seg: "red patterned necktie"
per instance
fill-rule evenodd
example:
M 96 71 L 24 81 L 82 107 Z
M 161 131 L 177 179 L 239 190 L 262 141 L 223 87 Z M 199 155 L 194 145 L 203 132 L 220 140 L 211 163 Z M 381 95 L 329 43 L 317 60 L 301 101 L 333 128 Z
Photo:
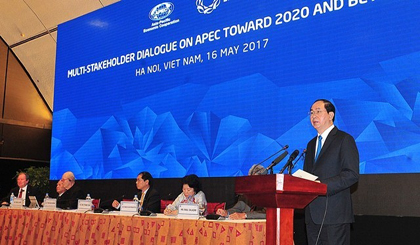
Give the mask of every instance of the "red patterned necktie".
M 22 194 L 24 191 L 22 188 L 19 193 L 19 194 L 18 198 L 22 198 Z

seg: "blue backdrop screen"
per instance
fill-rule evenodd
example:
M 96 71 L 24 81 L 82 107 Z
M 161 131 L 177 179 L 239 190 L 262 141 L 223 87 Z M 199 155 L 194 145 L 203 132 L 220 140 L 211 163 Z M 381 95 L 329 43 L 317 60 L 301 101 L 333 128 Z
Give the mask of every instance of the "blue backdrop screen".
M 420 82 L 420 8 L 418 0 L 393 1 L 389 0 L 333 0 L 329 1 L 299 0 L 252 1 L 230 0 L 184 1 L 176 0 L 164 2 L 151 1 L 124 0 L 115 4 L 60 25 L 58 29 L 58 36 L 51 164 L 51 179 L 59 179 L 64 171 L 73 171 L 78 179 L 95 179 L 134 178 L 141 171 L 150 171 L 154 177 L 180 177 L 192 173 L 205 177 L 246 175 L 250 167 L 287 145 L 289 152 L 297 149 L 301 152 L 316 134 L 309 121 L 308 111 L 315 99 L 322 98 L 331 100 L 336 106 L 336 126 L 354 136 L 360 153 L 360 171 L 367 174 L 420 172 Z M 261 164 L 268 166 L 276 155 Z M 282 166 L 282 161 L 273 171 L 278 172 Z M 301 159 L 294 170 L 303 167 Z

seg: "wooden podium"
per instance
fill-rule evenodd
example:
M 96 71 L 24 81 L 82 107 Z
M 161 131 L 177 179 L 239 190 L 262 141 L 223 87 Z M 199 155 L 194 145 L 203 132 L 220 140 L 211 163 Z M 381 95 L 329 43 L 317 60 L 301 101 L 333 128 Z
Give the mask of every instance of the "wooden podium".
M 278 174 L 260 175 L 237 177 L 235 181 L 235 192 L 246 196 L 254 205 L 266 208 L 266 245 L 276 244 L 287 245 L 293 245 L 293 217 L 295 208 L 302 209 L 318 196 L 326 194 L 327 186 L 324 184 L 306 180 L 288 175 Z

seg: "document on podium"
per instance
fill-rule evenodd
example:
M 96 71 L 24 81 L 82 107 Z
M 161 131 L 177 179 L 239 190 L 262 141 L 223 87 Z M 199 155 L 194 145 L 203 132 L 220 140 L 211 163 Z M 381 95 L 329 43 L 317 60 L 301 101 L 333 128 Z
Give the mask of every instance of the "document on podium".
M 311 174 L 303 170 L 299 169 L 294 173 L 293 172 L 292 176 L 301 178 L 309 180 L 314 181 L 319 178 L 318 177 L 318 176 Z

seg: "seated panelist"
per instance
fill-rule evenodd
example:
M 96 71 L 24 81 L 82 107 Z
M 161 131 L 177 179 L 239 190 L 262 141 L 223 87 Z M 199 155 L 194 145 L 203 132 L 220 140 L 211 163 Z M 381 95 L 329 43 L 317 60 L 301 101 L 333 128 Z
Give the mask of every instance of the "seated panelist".
M 152 175 L 148 172 L 144 171 L 139 173 L 136 180 L 136 186 L 139 191 L 136 196 L 139 198 L 139 203 L 142 210 L 151 212 L 156 213 L 160 212 L 160 205 L 161 199 L 160 195 L 157 190 L 153 189 L 153 179 Z M 114 200 L 112 204 L 113 208 L 120 209 L 120 201 Z
M 12 194 L 12 192 L 16 199 L 17 198 L 21 198 L 25 200 L 24 205 L 28 207 L 30 203 L 29 196 L 36 196 L 37 200 L 39 201 L 41 197 L 41 196 L 37 188 L 28 185 L 30 179 L 28 174 L 24 172 L 22 172 L 18 174 L 17 181 L 17 187 L 12 188 L 8 194 L 7 196 L 2 199 L 2 205 L 10 205 L 10 197 Z
M 63 174 L 62 177 L 57 184 L 57 185 L 56 189 L 58 194 L 57 201 L 57 207 L 63 209 L 77 209 L 78 201 L 78 199 L 83 199 L 87 196 L 85 194 L 76 183 L 75 177 L 73 173 L 69 171 Z
M 63 184 L 61 181 L 58 181 L 56 187 L 56 191 L 58 195 L 58 196 L 62 195 L 65 191 Z M 41 205 L 43 206 L 44 205 L 43 201 Z
M 215 213 L 224 217 L 228 217 L 233 220 L 246 219 L 266 219 L 266 209 L 262 207 L 258 207 L 252 204 L 252 202 L 242 195 L 239 195 L 237 203 L 231 208 L 227 210 L 222 209 L 218 209 Z M 263 166 L 258 164 L 259 165 L 253 165 L 250 169 L 248 175 L 263 175 L 267 174 L 267 170 Z
M 198 176 L 193 174 L 183 177 L 182 182 L 182 193 L 175 199 L 173 203 L 167 206 L 164 211 L 164 215 L 177 215 L 178 213 L 179 204 L 184 203 L 193 203 L 199 205 L 200 213 L 202 215 L 206 213 L 207 203 L 205 195 L 201 190 L 201 185 Z

